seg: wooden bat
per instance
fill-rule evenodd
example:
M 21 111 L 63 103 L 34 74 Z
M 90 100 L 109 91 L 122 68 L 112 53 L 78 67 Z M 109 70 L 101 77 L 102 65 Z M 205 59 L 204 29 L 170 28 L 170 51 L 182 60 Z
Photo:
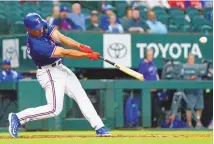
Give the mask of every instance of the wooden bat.
M 112 65 L 123 72 L 141 81 L 145 80 L 144 79 L 144 76 L 141 74 L 133 70 L 128 68 L 115 63 L 109 60 L 104 58 L 101 56 L 99 58 Z

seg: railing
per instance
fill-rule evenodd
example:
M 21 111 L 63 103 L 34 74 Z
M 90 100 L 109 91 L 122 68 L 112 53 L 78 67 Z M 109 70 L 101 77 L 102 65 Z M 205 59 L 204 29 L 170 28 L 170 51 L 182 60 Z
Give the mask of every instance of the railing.
M 164 81 L 144 82 L 133 80 L 81 80 L 81 83 L 84 89 L 99 89 L 103 91 L 104 101 L 104 122 L 108 127 L 113 128 L 119 128 L 124 127 L 124 101 L 123 99 L 124 95 L 123 93 L 124 89 L 139 89 L 142 91 L 141 94 L 141 114 L 142 118 L 141 121 L 143 127 L 151 127 L 151 98 L 150 93 L 151 89 L 207 89 L 205 88 L 213 89 L 213 81 Z M 13 90 L 16 88 L 18 92 L 18 103 L 19 111 L 30 107 L 34 107 L 42 105 L 46 103 L 44 91 L 36 80 L 29 81 L 23 80 L 16 85 L 15 83 L 0 84 L 0 90 L 3 90 L 5 88 Z M 63 112 L 57 118 L 53 118 L 48 120 L 37 121 L 31 122 L 26 125 L 26 129 L 47 129 L 51 130 L 62 129 L 87 129 L 91 127 L 86 120 L 82 118 L 66 118 L 65 115 L 66 111 L 71 107 L 74 101 L 67 97 L 65 97 L 65 100 Z

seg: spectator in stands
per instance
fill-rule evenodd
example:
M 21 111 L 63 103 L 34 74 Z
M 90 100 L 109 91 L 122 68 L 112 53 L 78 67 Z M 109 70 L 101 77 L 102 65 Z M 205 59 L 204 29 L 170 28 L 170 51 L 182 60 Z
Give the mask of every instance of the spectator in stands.
M 157 21 L 156 16 L 154 11 L 150 10 L 147 15 L 148 15 L 148 20 L 146 22 L 151 29 L 153 35 L 154 34 L 167 34 L 167 30 L 166 26 L 159 21 Z
M 151 33 L 151 29 L 149 27 L 147 23 L 140 18 L 140 14 L 139 9 L 135 8 L 137 9 L 133 9 L 132 12 L 132 19 L 129 21 L 128 26 L 129 27 L 125 28 L 125 31 L 133 32 L 142 33 Z
M 200 0 L 195 0 L 193 1 L 186 1 L 185 3 L 187 8 L 188 7 L 193 7 L 197 9 L 202 9 L 203 8 L 202 1 Z
M 59 17 L 60 7 L 58 6 L 54 6 L 52 10 L 52 16 L 46 18 L 46 19 L 49 24 L 53 24 L 54 19 L 57 19 Z
M 189 89 L 184 91 L 187 97 L 188 101 L 186 115 L 187 120 L 187 124 L 191 129 L 192 125 L 192 111 L 190 110 L 196 110 L 196 119 L 197 117 L 196 127 L 202 127 L 201 121 L 200 120 L 202 115 L 202 111 L 204 107 L 204 103 L 203 92 L 201 89 Z M 195 64 L 195 56 L 191 54 L 190 54 L 187 59 L 187 63 L 190 64 Z M 193 76 L 185 77 L 185 79 L 190 80 L 201 80 L 201 78 L 196 75 L 191 75 Z
M 146 49 L 144 57 L 146 58 L 139 64 L 138 72 L 144 75 L 145 82 L 146 81 L 158 81 L 159 79 L 157 68 L 153 60 L 153 49 Z M 158 124 L 157 120 L 159 117 L 161 112 L 160 103 L 159 99 L 157 95 L 157 91 L 153 89 L 152 91 L 151 89 L 152 106 L 152 123 L 153 127 L 156 127 Z
M 19 73 L 16 71 L 11 69 L 11 64 L 10 60 L 4 60 L 2 64 L 2 68 L 4 69 L 0 70 L 0 82 L 16 82 L 21 79 L 23 79 L 23 76 Z
M 98 11 L 94 10 L 93 10 L 90 17 L 90 24 L 87 26 L 87 30 L 98 31 L 100 31 L 101 33 L 102 30 L 99 25 Z
M 78 29 L 78 25 L 77 27 L 73 22 L 74 21 L 71 21 L 68 17 L 68 8 L 66 6 L 62 6 L 60 9 L 60 11 L 59 18 L 58 18 L 53 21 L 53 25 L 57 26 L 58 29 L 62 30 L 69 31 L 73 29 Z
M 128 25 L 129 20 L 132 18 L 132 11 L 131 7 L 127 7 L 126 10 L 126 15 L 121 19 L 121 23 L 123 27 L 127 27 Z
M 186 9 L 186 5 L 185 0 L 177 1 L 176 0 L 174 1 L 168 0 L 168 2 L 171 8 L 172 7 L 177 7 L 181 9 Z
M 202 0 L 202 4 L 204 8 L 213 8 L 213 0 Z
M 78 26 L 78 28 L 80 27 L 84 32 L 86 28 L 85 23 L 85 18 L 84 14 L 81 13 L 81 5 L 78 3 L 74 3 L 72 6 L 72 13 L 69 13 L 68 17 L 72 22 L 73 20 L 74 24 Z
M 160 7 L 168 9 L 170 8 L 170 6 L 168 2 L 168 0 L 146 0 L 147 4 L 150 9 L 153 9 L 155 7 Z
M 116 22 L 116 15 L 115 14 L 111 14 L 109 18 L 110 22 L 110 26 L 109 24 L 108 29 L 106 32 L 113 33 L 123 33 L 124 31 L 122 25 Z
M 101 26 L 104 31 L 106 31 L 107 30 L 110 23 L 109 22 L 109 16 L 113 14 L 114 12 L 113 11 L 113 7 L 110 5 L 106 5 L 104 8 L 105 14 L 106 15 L 102 16 L 101 21 Z M 116 22 L 120 24 L 120 22 L 118 18 L 116 18 Z

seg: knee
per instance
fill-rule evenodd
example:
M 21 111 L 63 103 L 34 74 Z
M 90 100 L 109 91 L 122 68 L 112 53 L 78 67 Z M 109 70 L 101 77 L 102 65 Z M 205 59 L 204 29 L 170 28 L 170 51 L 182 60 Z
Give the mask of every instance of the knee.
M 58 116 L 62 111 L 63 107 L 62 105 L 57 105 L 54 112 L 53 113 L 54 116 Z
M 49 106 L 50 111 L 50 115 L 53 115 L 50 117 L 53 117 L 58 116 L 61 112 L 63 108 L 63 105 L 56 105 L 54 108 L 52 104 L 47 105 Z

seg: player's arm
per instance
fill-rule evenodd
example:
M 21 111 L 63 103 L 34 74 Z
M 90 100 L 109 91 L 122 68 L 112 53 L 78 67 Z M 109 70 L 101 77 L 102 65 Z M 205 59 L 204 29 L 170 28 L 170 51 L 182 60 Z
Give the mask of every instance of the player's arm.
M 94 60 L 98 60 L 99 58 L 99 53 L 94 52 L 92 53 L 86 53 L 75 50 L 69 49 L 65 49 L 61 47 L 57 46 L 56 45 L 55 49 L 52 54 L 51 57 L 60 57 L 75 58 L 86 58 Z
M 70 48 L 76 48 L 83 52 L 88 53 L 92 53 L 93 51 L 89 46 L 85 45 L 82 44 L 62 34 L 56 29 L 55 28 L 51 34 L 51 37 L 55 40 L 66 46 L 68 46 Z

